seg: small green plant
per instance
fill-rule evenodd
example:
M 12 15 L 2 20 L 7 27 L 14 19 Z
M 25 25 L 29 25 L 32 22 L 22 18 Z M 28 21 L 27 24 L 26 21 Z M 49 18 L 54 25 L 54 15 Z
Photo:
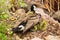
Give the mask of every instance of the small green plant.
M 46 30 L 47 27 L 46 26 L 47 23 L 46 20 L 42 20 L 44 21 L 40 23 L 39 29 L 42 30 Z
M 34 31 L 41 30 L 43 31 L 46 30 L 47 26 L 46 25 L 47 23 L 44 19 L 43 22 L 40 23 L 36 25 L 34 25 L 33 29 L 30 30 Z

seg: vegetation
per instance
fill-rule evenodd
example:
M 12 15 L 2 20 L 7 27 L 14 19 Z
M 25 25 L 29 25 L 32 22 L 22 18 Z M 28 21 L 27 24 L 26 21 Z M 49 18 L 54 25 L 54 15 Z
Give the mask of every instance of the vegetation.
M 47 24 L 46 20 L 43 20 L 42 22 L 36 25 L 33 26 L 35 27 L 31 30 L 33 31 L 40 30 L 45 31 L 47 28 Z
M 1 33 L 0 34 L 0 40 L 7 40 L 7 36 L 5 34 Z
M 0 40 L 7 40 L 7 35 L 5 34 L 12 34 L 10 30 L 11 28 L 11 24 L 9 24 L 3 20 L 7 20 L 9 17 L 8 13 L 10 12 L 8 11 L 12 6 L 13 5 L 9 2 L 12 0 L 7 1 L 9 0 L 0 0 L 0 21 L 1 19 L 0 24 Z M 7 4 L 7 5 L 6 6 L 6 4 Z
M 25 0 L 18 0 L 18 6 L 22 7 L 26 7 L 28 5 L 23 1 Z
M 5 12 L 1 12 L 3 13 L 0 13 L 0 19 L 3 20 L 9 18 L 9 17 Z
M 42 30 L 46 30 L 47 29 L 47 25 L 46 27 L 47 23 L 46 20 L 42 20 L 44 21 L 40 23 L 39 29 Z

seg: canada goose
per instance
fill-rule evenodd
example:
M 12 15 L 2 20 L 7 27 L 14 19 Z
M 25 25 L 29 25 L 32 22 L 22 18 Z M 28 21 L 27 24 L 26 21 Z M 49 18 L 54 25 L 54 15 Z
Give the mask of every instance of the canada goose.
M 22 22 L 22 23 L 17 26 L 17 27 L 12 29 L 14 33 L 15 31 L 15 33 L 18 32 L 22 31 L 22 33 L 24 29 L 25 31 L 25 25 L 28 23 L 26 22 Z M 38 8 L 37 6 L 33 4 L 31 7 L 31 11 L 35 12 L 37 14 L 41 14 L 42 13 L 43 15 L 44 12 L 42 8 Z

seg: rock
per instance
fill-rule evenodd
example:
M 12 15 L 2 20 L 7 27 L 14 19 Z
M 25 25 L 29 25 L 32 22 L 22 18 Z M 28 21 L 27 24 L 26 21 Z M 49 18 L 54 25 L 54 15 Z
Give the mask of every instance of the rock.
M 58 36 L 56 36 L 50 35 L 46 37 L 46 40 L 60 40 L 60 37 Z
M 34 38 L 30 40 L 44 40 L 37 37 Z

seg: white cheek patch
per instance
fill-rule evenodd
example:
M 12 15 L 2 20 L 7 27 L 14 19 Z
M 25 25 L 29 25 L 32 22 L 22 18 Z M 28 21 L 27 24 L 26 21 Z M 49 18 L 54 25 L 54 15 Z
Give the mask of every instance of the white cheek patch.
M 34 7 L 35 13 L 40 14 L 42 13 L 43 15 L 44 12 L 42 8 L 37 8 L 35 5 Z
M 21 25 L 18 27 L 22 29 L 19 30 L 24 30 L 25 27 L 22 25 Z

